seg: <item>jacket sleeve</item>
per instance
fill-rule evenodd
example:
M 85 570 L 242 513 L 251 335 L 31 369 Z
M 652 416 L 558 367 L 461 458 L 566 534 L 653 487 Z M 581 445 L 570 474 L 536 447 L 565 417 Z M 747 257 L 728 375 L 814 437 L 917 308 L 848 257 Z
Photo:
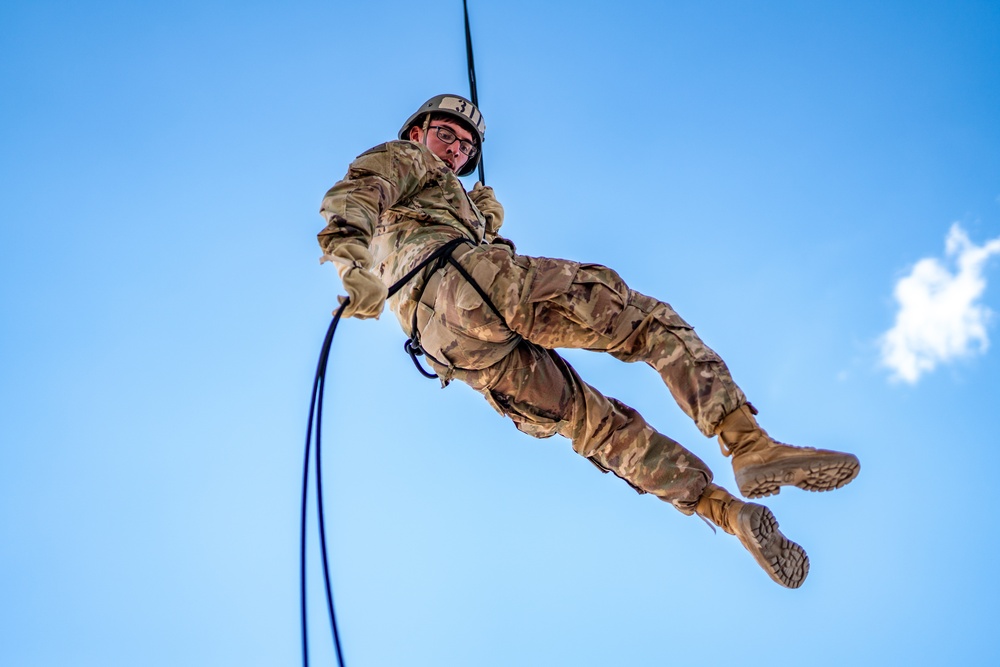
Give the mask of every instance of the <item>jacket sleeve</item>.
M 419 191 L 427 177 L 428 169 L 425 156 L 421 154 L 420 147 L 409 142 L 391 142 L 373 148 L 359 156 L 350 166 L 346 177 L 331 188 L 324 197 L 320 211 L 328 225 L 318 234 L 318 242 L 324 254 L 322 261 L 333 260 L 333 249 L 344 243 L 369 246 L 381 214 L 394 205 L 411 197 Z

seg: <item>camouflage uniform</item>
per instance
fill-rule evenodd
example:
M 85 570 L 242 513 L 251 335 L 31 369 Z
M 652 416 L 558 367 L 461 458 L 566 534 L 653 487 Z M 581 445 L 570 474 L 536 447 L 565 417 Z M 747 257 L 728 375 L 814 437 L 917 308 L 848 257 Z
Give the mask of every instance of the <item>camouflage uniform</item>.
M 451 169 L 425 146 L 409 141 L 392 141 L 365 152 L 351 165 L 346 178 L 329 190 L 320 209 L 328 224 L 317 237 L 327 259 L 338 244 L 353 243 L 372 248 L 374 271 L 387 286 L 393 284 L 442 244 L 460 237 L 472 243 L 460 245 L 452 255 L 486 293 L 502 320 L 454 266 L 428 267 L 388 301 L 408 335 L 415 318 L 420 343 L 445 385 L 454 378 L 469 384 L 522 431 L 540 439 L 557 433 L 572 439 L 573 449 L 603 470 L 615 473 L 641 492 L 651 493 L 690 514 L 713 474 L 701 460 L 674 441 L 654 430 L 635 410 L 585 384 L 573 368 L 552 349 L 561 347 L 605 351 L 624 361 L 644 361 L 658 371 L 679 405 L 707 437 L 713 435 L 722 419 L 747 401 L 721 360 L 667 304 L 631 290 L 614 271 L 599 265 L 518 255 L 491 230 Z

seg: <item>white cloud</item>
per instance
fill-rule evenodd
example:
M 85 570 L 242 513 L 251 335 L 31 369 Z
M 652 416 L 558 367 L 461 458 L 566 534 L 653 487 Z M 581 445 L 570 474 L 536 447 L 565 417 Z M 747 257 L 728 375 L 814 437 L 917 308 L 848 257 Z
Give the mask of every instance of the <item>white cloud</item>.
M 923 258 L 915 264 L 910 274 L 899 280 L 893 291 L 899 307 L 894 326 L 881 337 L 882 364 L 892 370 L 894 378 L 912 384 L 924 373 L 932 370 L 939 364 L 961 357 L 985 352 L 989 344 L 986 326 L 993 313 L 986 306 L 976 303 L 987 287 L 983 272 L 989 257 L 1000 253 L 1000 237 L 980 246 L 973 244 L 959 224 L 953 223 L 946 238 L 946 259 L 955 270 L 951 271 L 943 262 L 935 258 Z

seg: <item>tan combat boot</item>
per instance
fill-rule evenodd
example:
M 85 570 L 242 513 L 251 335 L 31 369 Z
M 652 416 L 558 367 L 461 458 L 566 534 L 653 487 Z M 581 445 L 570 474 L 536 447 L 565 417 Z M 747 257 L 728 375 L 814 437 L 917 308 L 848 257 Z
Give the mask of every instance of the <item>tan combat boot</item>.
M 732 463 L 739 489 L 745 497 L 756 498 L 779 493 L 782 485 L 793 485 L 809 491 L 830 491 L 844 486 L 856 477 L 860 469 L 859 459 L 851 454 L 808 447 L 796 447 L 775 441 L 758 425 L 754 417 L 756 410 L 746 403 L 726 416 L 716 431 L 724 455 L 733 457 Z
M 809 562 L 807 554 L 799 545 L 787 539 L 778 529 L 778 524 L 772 513 L 767 507 L 753 503 L 747 503 L 737 499 L 724 489 L 714 484 L 709 484 L 696 505 L 695 512 L 730 534 L 734 534 L 759 564 L 776 583 L 789 588 L 799 588 L 809 572 Z

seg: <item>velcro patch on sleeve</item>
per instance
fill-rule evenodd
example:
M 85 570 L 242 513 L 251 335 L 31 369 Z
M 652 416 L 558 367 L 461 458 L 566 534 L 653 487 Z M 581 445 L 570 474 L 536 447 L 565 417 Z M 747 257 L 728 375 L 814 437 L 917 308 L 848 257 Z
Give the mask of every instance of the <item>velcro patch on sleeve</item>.
M 368 150 L 358 156 L 359 158 L 374 154 L 387 152 L 388 148 L 387 144 L 383 143 Z

